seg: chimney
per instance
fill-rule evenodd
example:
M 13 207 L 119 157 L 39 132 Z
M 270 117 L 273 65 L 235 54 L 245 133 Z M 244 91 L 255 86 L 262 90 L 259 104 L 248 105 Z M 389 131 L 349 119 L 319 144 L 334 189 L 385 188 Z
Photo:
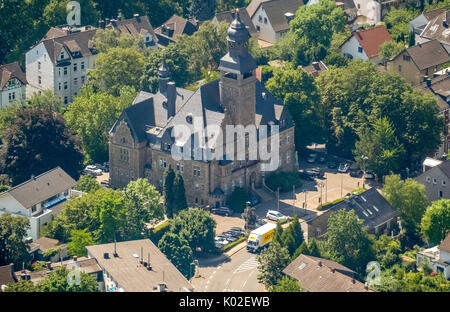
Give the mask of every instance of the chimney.
M 318 263 L 318 267 L 321 267 L 322 265 L 322 261 L 319 260 Z
M 141 247 L 141 252 L 140 263 L 143 264 L 143 247 Z
M 152 270 L 152 268 L 150 262 L 150 253 L 148 253 L 148 263 L 147 270 L 150 270 L 148 271 Z
M 448 27 L 450 23 L 450 11 L 446 11 L 445 19 L 443 21 L 443 26 L 447 28 L 448 28 Z
M 159 282 L 158 287 L 159 292 L 166 292 L 166 284 L 162 283 L 160 283 Z
M 167 85 L 167 108 L 168 118 L 172 117 L 175 115 L 176 105 L 176 87 L 174 82 L 168 82 Z
M 105 18 L 105 26 L 108 26 L 110 23 L 110 19 L 109 18 Z
M 292 21 L 294 18 L 295 16 L 296 15 L 290 12 L 288 12 L 284 14 L 285 17 L 289 25 L 290 21 Z
M 51 264 L 51 262 L 49 261 L 47 262 L 46 263 L 46 267 L 49 271 L 50 270 L 52 269 Z
M 136 20 L 140 23 L 140 18 L 139 13 L 138 15 L 137 13 L 133 15 Z
M 73 261 L 76 262 L 77 260 L 77 256 L 73 256 Z
M 114 257 L 118 257 L 118 255 L 116 245 L 116 240 L 114 240 L 114 255 L 113 253 Z
M 365 290 L 368 290 L 369 289 L 368 284 L 366 281 L 364 285 Z
M 104 29 L 105 27 L 105 20 L 101 20 L 98 22 L 98 26 L 100 29 Z
M 335 273 L 335 268 L 331 268 L 331 272 L 334 273 Z
M 432 79 L 428 78 L 426 80 L 426 85 L 429 87 L 431 87 L 431 80 Z
M 423 82 L 426 82 L 428 78 L 429 77 L 425 75 L 423 78 Z
M 318 62 L 316 61 L 314 62 L 312 62 L 313 68 L 318 71 L 319 69 L 320 71 L 320 67 Z
M 355 284 L 356 282 L 354 278 L 352 278 L 352 284 Z
M 117 20 L 120 21 L 124 20 L 123 19 L 123 15 L 120 9 L 118 12 Z
M 109 253 L 105 252 L 103 255 L 104 259 L 109 259 Z

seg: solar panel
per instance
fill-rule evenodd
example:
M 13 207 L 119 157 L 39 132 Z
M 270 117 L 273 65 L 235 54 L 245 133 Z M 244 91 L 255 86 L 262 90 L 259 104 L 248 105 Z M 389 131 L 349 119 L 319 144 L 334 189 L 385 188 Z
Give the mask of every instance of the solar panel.
M 297 268 L 300 270 L 304 269 L 306 266 L 306 265 L 307 264 L 303 263 Z
M 379 210 L 374 204 L 373 207 L 375 210 L 375 211 L 379 212 Z
M 365 201 L 363 202 L 367 202 L 367 201 L 363 196 L 359 196 Z

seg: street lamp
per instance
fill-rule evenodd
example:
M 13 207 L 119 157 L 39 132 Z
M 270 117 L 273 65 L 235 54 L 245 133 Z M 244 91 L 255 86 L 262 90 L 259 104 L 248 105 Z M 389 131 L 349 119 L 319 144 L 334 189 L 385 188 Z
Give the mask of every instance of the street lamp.
M 322 193 L 323 187 L 326 185 L 322 182 L 319 182 L 318 185 L 320 188 L 320 193 L 321 191 L 320 195 L 320 199 L 319 197 L 320 202 L 320 206 L 322 209 L 322 196 L 323 198 Z

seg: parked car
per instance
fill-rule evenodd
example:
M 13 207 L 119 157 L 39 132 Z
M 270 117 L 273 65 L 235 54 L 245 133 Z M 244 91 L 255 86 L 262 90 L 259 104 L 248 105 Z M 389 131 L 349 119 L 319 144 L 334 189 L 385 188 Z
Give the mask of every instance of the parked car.
M 317 154 L 312 153 L 311 155 L 310 153 L 307 159 L 307 162 L 310 163 L 315 163 L 317 158 Z
M 245 235 L 245 230 L 241 228 L 237 227 L 233 227 L 229 230 L 237 233 L 240 233 L 241 235 Z
M 244 232 L 240 232 L 231 230 L 227 232 L 229 233 L 233 236 L 237 238 L 243 237 L 245 234 Z
M 250 195 L 250 199 L 252 206 L 254 206 L 260 203 L 259 199 L 256 196 L 252 194 Z
M 233 214 L 233 212 L 230 208 L 226 207 L 216 207 L 211 209 L 211 213 L 217 214 L 220 215 L 228 216 Z
M 347 173 L 347 172 L 349 168 L 349 164 L 347 163 L 341 163 L 339 166 L 338 171 L 342 173 Z
M 239 238 L 237 237 L 236 237 L 229 233 L 224 233 L 225 236 L 227 241 L 231 243 L 232 242 L 236 241 Z
M 279 211 L 269 210 L 266 215 L 266 218 L 273 221 L 281 221 L 286 219 L 288 218 L 281 213 Z
M 94 165 L 89 165 L 84 169 L 84 173 L 92 176 L 93 175 L 97 176 L 102 175 L 102 170 L 98 168 Z
M 330 161 L 328 161 L 327 166 L 329 169 L 334 169 L 338 166 L 337 165 L 336 161 L 332 160 Z
M 305 171 L 310 177 L 314 177 L 321 178 L 324 176 L 324 171 L 322 169 L 318 168 L 309 168 L 311 169 L 306 169 Z
M 356 162 L 349 167 L 349 173 L 351 177 L 358 177 L 360 176 L 362 172 L 358 163 Z
M 321 155 L 319 158 L 318 162 L 319 160 L 319 164 L 320 162 L 322 164 L 326 162 L 326 156 L 325 155 Z
M 364 175 L 364 178 L 368 180 L 375 179 L 375 176 L 373 172 L 371 171 L 366 171 Z
M 307 181 L 311 181 L 314 179 L 306 172 L 299 172 L 299 175 L 300 179 Z
M 109 181 L 105 180 L 104 180 L 100 182 L 100 184 L 106 187 L 109 187 L 110 185 Z

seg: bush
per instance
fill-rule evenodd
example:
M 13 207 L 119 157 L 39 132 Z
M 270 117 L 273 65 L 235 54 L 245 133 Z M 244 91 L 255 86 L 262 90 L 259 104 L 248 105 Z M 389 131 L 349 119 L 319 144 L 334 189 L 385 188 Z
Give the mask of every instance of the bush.
M 151 229 L 150 232 L 149 237 L 152 242 L 156 245 L 158 245 L 159 242 L 165 233 L 169 232 L 171 228 L 172 220 L 168 220 Z
M 226 245 L 222 248 L 222 252 L 225 252 L 229 250 L 240 243 L 244 241 L 249 237 L 247 236 L 243 236 L 245 237 L 242 237 L 237 240 Z
M 61 251 L 61 248 L 57 247 L 53 247 L 55 248 L 50 248 L 44 251 L 43 254 L 44 259 L 47 261 L 49 260 L 56 255 Z
M 297 187 L 301 187 L 302 185 L 301 181 L 300 180 L 300 175 L 297 171 L 296 173 L 290 172 L 278 172 L 273 174 L 266 180 L 266 184 L 271 190 L 276 191 L 279 187 L 281 192 L 285 192 L 292 191 L 293 185 Z
M 246 203 L 251 200 L 250 199 L 249 195 L 245 189 L 240 187 L 236 187 L 233 192 L 232 192 L 228 198 L 228 202 L 234 212 L 241 213 L 243 212 L 246 206 Z
M 344 201 L 345 198 L 339 198 L 335 200 L 330 202 L 325 203 L 321 206 L 320 206 L 316 209 L 320 211 L 326 210 L 339 203 L 343 201 Z M 357 193 L 358 196 L 366 191 L 364 188 L 360 187 L 358 189 L 354 190 L 351 192 L 351 196 L 354 196 L 353 193 Z
M 264 83 L 268 81 L 269 79 L 273 77 L 273 73 L 274 67 L 268 65 L 264 65 L 262 66 L 261 67 L 261 75 L 262 83 Z

